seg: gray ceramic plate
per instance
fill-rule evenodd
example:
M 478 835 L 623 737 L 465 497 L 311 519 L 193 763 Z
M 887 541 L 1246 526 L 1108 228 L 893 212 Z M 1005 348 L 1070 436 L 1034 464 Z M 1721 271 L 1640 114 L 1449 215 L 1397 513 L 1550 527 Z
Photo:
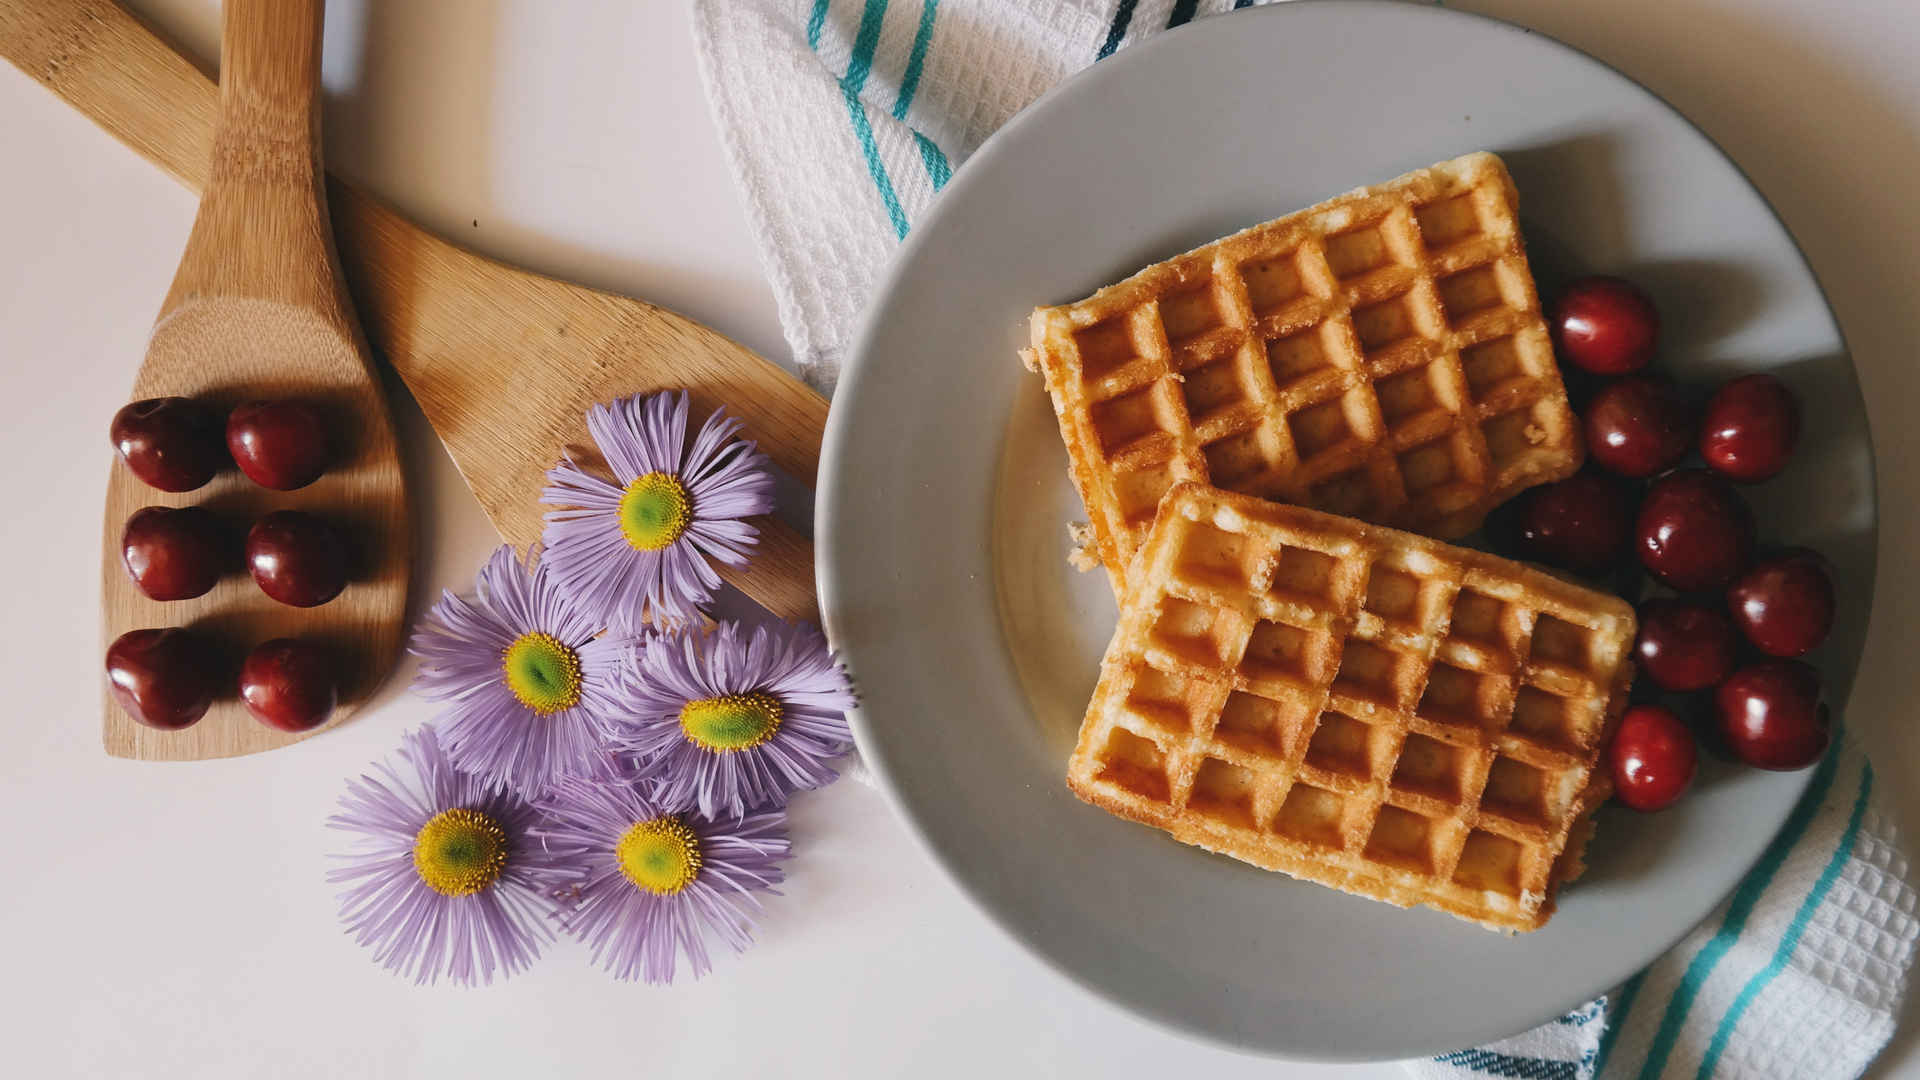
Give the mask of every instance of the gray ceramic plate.
M 1602 992 L 1647 962 L 1707 914 L 1758 857 L 1807 779 L 1711 764 L 1683 806 L 1654 817 L 1606 811 L 1589 872 L 1544 931 L 1507 939 L 1432 912 L 1398 910 L 1211 856 L 1076 802 L 1062 783 L 1065 762 L 1115 615 L 1105 578 L 1067 567 L 1065 524 L 1082 516 L 1041 386 L 1014 358 L 1034 304 L 1070 301 L 1145 264 L 1332 194 L 1475 149 L 1495 149 L 1510 163 L 1542 291 L 1578 271 L 1615 270 L 1646 285 L 1666 313 L 1662 368 L 1697 384 L 1745 370 L 1774 369 L 1798 388 L 1810 414 L 1796 466 L 1752 494 L 1769 536 L 1819 545 L 1841 566 L 1842 624 L 1819 658 L 1843 702 L 1866 623 L 1873 573 L 1874 486 L 1864 409 L 1835 322 L 1795 244 L 1742 174 L 1684 118 L 1617 72 L 1542 36 L 1490 20 L 1404 3 L 1291 4 L 1198 23 L 1102 62 L 1026 111 L 976 153 L 909 239 L 876 297 L 832 407 L 818 505 L 819 588 L 828 627 L 864 697 L 854 725 L 862 751 L 938 860 L 1005 929 L 1082 985 L 1140 1014 L 1223 1044 L 1308 1059 L 1390 1058 L 1444 1050 L 1516 1032 Z

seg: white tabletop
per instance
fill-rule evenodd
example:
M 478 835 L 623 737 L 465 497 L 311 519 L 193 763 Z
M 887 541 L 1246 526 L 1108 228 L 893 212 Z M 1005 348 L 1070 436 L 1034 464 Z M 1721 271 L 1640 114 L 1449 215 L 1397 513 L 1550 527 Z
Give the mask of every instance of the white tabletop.
M 760 925 L 757 944 L 701 982 L 656 988 L 612 982 L 571 942 L 559 942 L 530 972 L 487 990 L 417 989 L 380 970 L 340 932 L 324 872 L 338 841 L 321 826 L 343 784 L 433 712 L 407 695 L 404 666 L 371 709 L 337 731 L 267 756 L 176 767 L 111 760 L 99 749 L 98 524 L 107 466 L 106 421 L 123 400 L 195 209 L 187 193 L 10 67 L 0 64 L 0 328 L 4 523 L 0 527 L 6 620 L 0 638 L 10 704 L 0 728 L 0 924 L 10 929 L 0 993 L 6 1071 L 14 1075 L 163 1076 L 642 1075 L 813 1075 L 1398 1076 L 1396 1067 L 1278 1065 L 1169 1036 L 1093 998 L 1032 959 L 962 900 L 874 791 L 850 782 L 795 800 L 791 883 Z M 786 355 L 773 307 L 698 84 L 683 3 L 518 0 L 337 0 L 329 5 L 327 153 L 332 164 L 456 241 L 543 272 L 675 307 L 775 359 Z M 1881 578 L 1872 636 L 1849 718 L 1890 778 L 1910 777 L 1920 758 L 1907 645 L 1920 625 L 1920 581 L 1910 552 L 1920 530 L 1920 428 L 1904 409 L 1920 399 L 1920 198 L 1920 17 L 1909 0 L 1624 0 L 1592 5 L 1476 0 L 1458 5 L 1522 21 L 1600 56 L 1672 100 L 1745 166 L 1797 235 L 1836 306 L 1867 390 L 1881 476 Z M 416 467 L 421 596 L 466 586 L 495 539 L 417 409 L 396 401 Z M 148 0 L 135 5 L 200 58 L 218 52 L 217 0 Z M 1920 1077 L 1920 1039 L 1912 1009 L 1878 1073 Z M 1886 784 L 1910 836 L 1920 834 L 1920 789 Z

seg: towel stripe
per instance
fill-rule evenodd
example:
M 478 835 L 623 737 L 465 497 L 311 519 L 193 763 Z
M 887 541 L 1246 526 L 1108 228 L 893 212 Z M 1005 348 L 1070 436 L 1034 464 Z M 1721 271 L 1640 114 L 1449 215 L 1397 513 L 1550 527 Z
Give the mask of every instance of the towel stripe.
M 829 0 L 815 0 L 814 6 L 810 14 L 806 29 L 809 48 L 817 51 L 821 34 L 829 8 Z
M 859 96 L 870 70 L 889 0 L 866 0 L 846 75 L 838 79 L 848 111 L 850 123 L 868 169 L 897 238 L 903 240 L 908 231 L 908 222 L 879 151 L 865 107 Z M 817 52 L 820 35 L 827 15 L 830 0 L 816 0 L 807 27 L 809 45 Z
M 1467 1049 L 1440 1056 L 1435 1059 L 1439 1063 L 1475 1070 L 1492 1076 L 1522 1080 L 1577 1080 L 1577 1067 L 1575 1062 L 1513 1056 L 1480 1049 Z
M 1641 1080 L 1657 1078 L 1665 1067 L 1693 1002 L 1719 962 L 1738 940 L 1753 910 L 1792 851 L 1806 831 L 1833 786 L 1839 754 L 1840 732 L 1836 723 L 1832 747 L 1819 766 L 1809 788 L 1754 868 L 1737 888 L 1719 930 L 1688 965 L 1661 1021 L 1640 1074 Z
M 1747 1008 L 1787 965 L 1813 915 L 1825 900 L 1853 852 L 1868 803 L 1874 780 L 1871 764 L 1863 762 L 1859 789 L 1847 827 L 1837 848 L 1820 877 L 1794 917 L 1768 965 L 1749 980 L 1739 993 L 1715 1032 L 1697 1074 L 1697 1080 L 1709 1080 Z
M 937 14 L 938 0 L 924 0 L 920 19 L 892 113 L 893 117 L 904 122 L 919 82 Z
M 1171 29 L 1186 24 L 1194 17 L 1198 4 L 1198 0 L 1176 0 L 1171 10 L 1167 28 Z
M 1136 0 L 1119 0 L 1115 14 L 1107 35 L 1096 56 L 1096 60 L 1105 59 L 1115 51 L 1125 35 L 1136 5 Z
M 951 176 L 951 169 L 947 158 L 938 146 L 930 139 L 916 130 L 913 134 L 920 152 L 924 166 L 936 193 L 943 189 Z
M 1591 1076 L 1598 1078 L 1604 1076 L 1604 1069 L 1615 1043 L 1626 1025 L 1628 1016 L 1646 976 L 1644 970 L 1623 983 L 1617 995 L 1617 1002 L 1609 1002 L 1608 1015 L 1593 1062 Z
M 892 113 L 894 118 L 904 123 L 918 84 L 937 15 L 939 0 L 923 0 L 922 13 L 900 88 Z M 909 125 L 931 184 L 937 194 L 951 177 L 951 167 L 944 153 L 933 140 Z
M 851 123 L 864 155 L 868 168 L 898 239 L 904 239 L 909 229 L 909 224 L 881 157 L 864 107 L 856 91 L 844 80 L 842 85 Z
M 856 95 L 862 90 L 870 72 L 874 54 L 883 25 L 889 0 L 866 0 L 854 43 L 848 69 L 843 82 Z

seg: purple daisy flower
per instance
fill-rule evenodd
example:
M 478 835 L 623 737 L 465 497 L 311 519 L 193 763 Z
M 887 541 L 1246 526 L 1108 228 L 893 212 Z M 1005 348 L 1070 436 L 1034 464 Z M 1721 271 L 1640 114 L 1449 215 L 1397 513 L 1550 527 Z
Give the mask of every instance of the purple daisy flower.
M 778 864 L 790 851 L 784 811 L 776 810 L 716 821 L 694 812 L 670 813 L 630 784 L 605 784 L 570 778 L 558 784 L 541 806 L 548 820 L 535 832 L 541 842 L 574 869 L 570 907 L 562 917 L 568 930 L 592 947 L 594 959 L 619 979 L 666 983 L 673 979 L 678 955 L 684 952 L 697 979 L 711 968 L 705 940 L 710 932 L 738 952 L 751 943 L 751 920 L 762 908 L 754 892 L 772 892 L 785 875 Z
M 453 767 L 431 727 L 404 736 L 397 768 L 391 759 L 349 784 L 328 826 L 356 835 L 355 850 L 341 856 L 347 864 L 328 872 L 328 881 L 348 886 L 340 895 L 342 921 L 360 944 L 373 948 L 375 961 L 423 985 L 446 975 L 456 984 L 490 983 L 497 969 L 508 976 L 528 966 L 551 936 L 542 923 L 553 891 L 567 881 L 557 858 L 529 837 L 539 815 L 528 802 Z
M 452 703 L 442 715 L 444 740 L 456 766 L 534 799 L 561 775 L 591 774 L 600 768 L 611 723 L 607 718 L 624 665 L 623 658 L 637 640 L 617 632 L 595 638 L 601 624 L 552 582 L 545 559 L 528 572 L 507 545 L 500 547 L 478 575 L 474 601 L 448 593 L 428 612 L 409 649 L 423 660 L 413 688 L 428 699 Z
M 687 448 L 688 395 L 664 393 L 634 396 L 590 408 L 587 419 L 590 434 L 618 481 L 617 485 L 584 470 L 571 458 L 548 472 L 542 503 L 564 508 L 548 512 L 543 542 L 557 580 L 604 624 L 631 632 L 646 620 L 669 624 L 689 617 L 708 601 L 721 580 L 708 559 L 737 567 L 747 562 L 758 531 L 743 519 L 773 510 L 773 478 L 754 442 L 732 439 L 742 425 L 716 409 Z
M 625 708 L 614 733 L 615 743 L 632 754 L 640 780 L 652 785 L 655 796 L 669 805 L 696 805 L 706 816 L 732 815 L 785 802 L 791 791 L 821 787 L 837 776 L 829 762 L 853 749 L 844 713 L 853 703 L 853 696 L 820 631 L 810 626 L 771 622 L 748 631 L 734 622 L 722 622 L 710 631 L 690 631 L 654 638 L 627 666 L 623 689 Z

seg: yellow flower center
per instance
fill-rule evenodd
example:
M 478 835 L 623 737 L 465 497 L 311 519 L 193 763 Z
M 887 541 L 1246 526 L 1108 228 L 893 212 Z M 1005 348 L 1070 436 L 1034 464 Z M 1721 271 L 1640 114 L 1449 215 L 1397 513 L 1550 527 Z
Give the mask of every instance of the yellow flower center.
M 468 809 L 448 809 L 434 816 L 417 833 L 413 856 L 416 872 L 427 886 L 440 894 L 451 897 L 466 896 L 488 888 L 500 877 L 506 867 L 508 838 L 501 826 L 488 815 Z
M 680 723 L 684 734 L 692 742 L 706 750 L 721 753 L 744 750 L 759 746 L 773 738 L 783 720 L 783 707 L 778 699 L 763 690 L 688 701 L 680 712 Z
M 583 677 L 578 652 L 549 634 L 535 631 L 523 634 L 505 649 L 503 660 L 504 681 L 519 701 L 541 717 L 572 707 L 580 701 Z
M 664 816 L 633 824 L 616 843 L 615 854 L 623 874 L 639 889 L 660 896 L 670 896 L 681 892 L 698 878 L 702 865 L 702 855 L 697 834 L 678 816 Z
M 657 551 L 667 547 L 679 539 L 691 522 L 692 504 L 690 492 L 677 476 L 657 471 L 638 476 L 627 488 L 619 504 L 618 515 L 621 532 L 635 550 Z

